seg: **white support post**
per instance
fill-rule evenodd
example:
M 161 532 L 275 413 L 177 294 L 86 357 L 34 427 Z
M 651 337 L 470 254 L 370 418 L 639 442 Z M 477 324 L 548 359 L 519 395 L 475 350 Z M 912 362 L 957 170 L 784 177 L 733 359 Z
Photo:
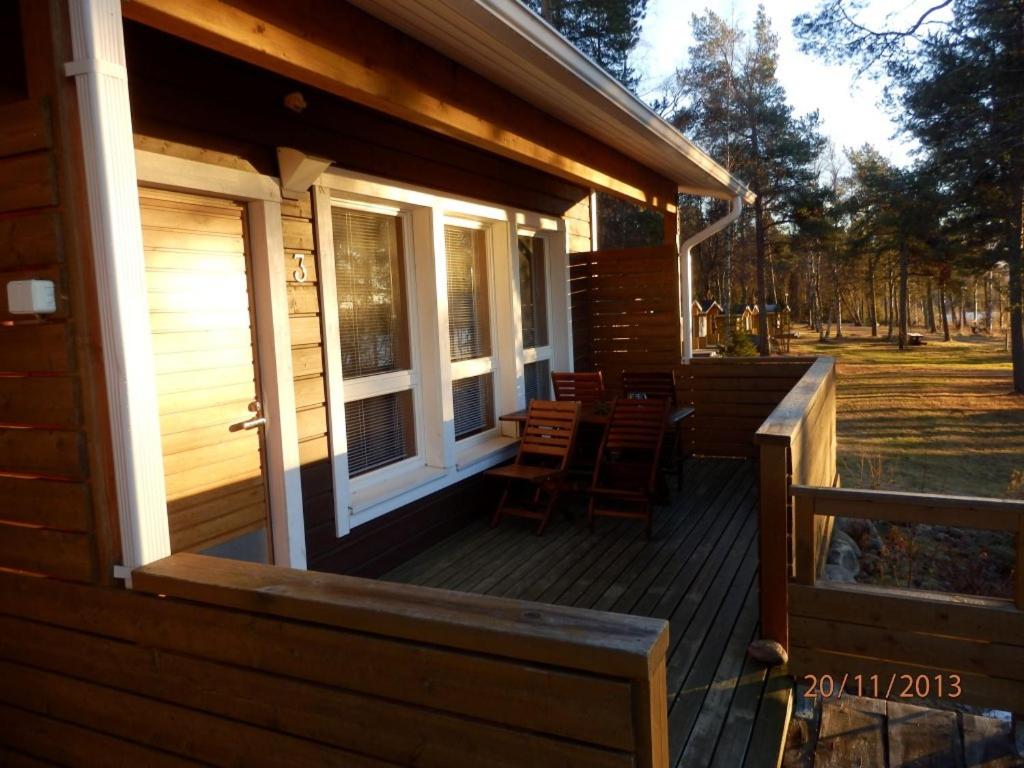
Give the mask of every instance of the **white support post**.
M 276 201 L 254 201 L 248 205 L 253 263 L 253 300 L 256 307 L 258 356 L 260 361 L 262 397 L 268 422 L 265 443 L 267 451 L 265 466 L 271 502 L 270 507 L 274 564 L 304 570 L 307 566 L 303 506 L 287 292 L 287 281 L 282 229 L 281 204 Z
M 68 0 L 74 60 L 65 64 L 66 75 L 75 77 L 80 117 L 93 257 L 95 265 L 103 357 L 111 432 L 123 562 L 116 575 L 129 581 L 132 569 L 170 555 L 165 487 L 150 325 L 120 0 Z

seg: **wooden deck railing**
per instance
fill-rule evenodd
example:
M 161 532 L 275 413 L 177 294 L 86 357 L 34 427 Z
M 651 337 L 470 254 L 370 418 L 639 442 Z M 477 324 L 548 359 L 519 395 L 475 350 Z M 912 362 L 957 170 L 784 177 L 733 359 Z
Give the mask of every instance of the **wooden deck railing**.
M 860 684 L 867 695 L 896 698 L 928 692 L 934 698 L 954 698 L 960 702 L 1024 713 L 1024 502 L 992 499 L 795 486 L 795 576 L 789 588 L 790 671 L 796 675 L 830 675 L 837 687 L 846 675 L 848 687 Z M 816 521 L 836 516 L 1001 531 L 1015 534 L 1015 595 L 1013 600 L 819 581 L 816 566 L 823 554 Z
M 669 631 L 664 621 L 179 554 L 133 572 L 133 591 L 69 583 L 0 571 L 0 731 L 0 764 L 6 748 L 65 764 L 133 764 L 142 765 L 227 764 L 481 766 L 666 766 L 668 753 L 665 659 Z
M 793 484 L 831 486 L 836 483 L 836 408 L 834 358 L 821 357 L 816 359 L 758 429 L 753 440 L 759 449 L 760 495 L 759 542 L 762 634 L 788 647 L 788 585 L 793 563 L 793 516 L 791 489 Z M 823 518 L 815 534 L 820 541 L 830 536 L 830 520 Z

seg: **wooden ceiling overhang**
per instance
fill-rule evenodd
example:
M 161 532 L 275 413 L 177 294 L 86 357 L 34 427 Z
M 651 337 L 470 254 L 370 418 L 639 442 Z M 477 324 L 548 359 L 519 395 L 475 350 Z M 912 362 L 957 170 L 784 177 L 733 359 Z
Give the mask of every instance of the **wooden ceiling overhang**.
M 406 121 L 569 180 L 672 214 L 678 191 L 728 198 L 749 194 L 745 187 L 688 141 L 643 106 L 543 22 L 516 3 L 493 0 L 391 0 L 364 4 L 373 14 L 346 2 L 321 0 L 123 0 L 123 16 Z M 495 9 L 520 16 L 502 21 L 493 14 Z M 560 56 L 579 60 L 559 60 L 546 48 L 557 49 Z M 589 105 L 571 103 L 584 96 Z M 472 43 L 477 54 L 461 49 Z M 590 82 L 578 80 L 581 71 Z

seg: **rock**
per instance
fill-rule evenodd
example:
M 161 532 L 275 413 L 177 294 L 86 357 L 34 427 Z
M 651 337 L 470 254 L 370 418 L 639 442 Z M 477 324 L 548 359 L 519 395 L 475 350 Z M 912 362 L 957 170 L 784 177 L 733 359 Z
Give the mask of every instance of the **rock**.
M 773 640 L 767 639 L 758 639 L 749 644 L 747 651 L 748 656 L 756 661 L 763 663 L 772 665 L 779 664 L 785 664 L 788 660 L 788 654 L 781 644 Z
M 841 579 L 845 581 L 853 581 L 860 570 L 861 549 L 850 535 L 841 530 L 833 530 L 831 546 L 827 560 L 828 564 L 841 569 L 848 574 L 849 578 Z
M 839 530 L 850 536 L 863 552 L 876 552 L 882 549 L 883 544 L 882 537 L 874 521 L 856 518 L 838 518 L 835 520 L 834 531 Z
M 838 565 L 832 564 L 827 564 L 825 568 L 825 579 L 828 581 L 843 583 L 856 583 L 855 574 Z

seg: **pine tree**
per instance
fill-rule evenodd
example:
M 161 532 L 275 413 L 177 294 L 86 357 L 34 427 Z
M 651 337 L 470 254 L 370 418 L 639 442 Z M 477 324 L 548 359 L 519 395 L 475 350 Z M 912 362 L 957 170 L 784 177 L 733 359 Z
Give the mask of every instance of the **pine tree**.
M 745 181 L 757 196 L 751 216 L 753 221 L 756 295 L 760 307 L 758 336 L 761 355 L 769 354 L 767 305 L 769 293 L 768 252 L 775 228 L 792 224 L 794 207 L 809 188 L 817 186 L 815 162 L 825 145 L 814 113 L 797 118 L 777 77 L 778 41 L 763 6 L 759 6 L 750 35 L 736 29 L 710 10 L 693 20 L 695 43 L 691 48 L 689 65 L 676 75 L 680 106 L 673 122 L 709 142 L 716 156 L 726 156 L 728 168 Z
M 921 143 L 927 169 L 942 193 L 950 198 L 945 224 L 959 239 L 963 250 L 974 254 L 980 269 L 988 269 L 995 260 L 1008 263 L 1014 390 L 1024 394 L 1024 317 L 1022 313 L 1022 244 L 1024 217 L 1024 0 L 944 0 L 925 11 L 906 28 L 873 30 L 857 19 L 860 5 L 853 0 L 827 0 L 815 14 L 804 14 L 793 22 L 804 48 L 830 59 L 857 60 L 863 69 L 888 76 L 891 102 L 899 106 L 903 129 Z
M 646 10 L 647 0 L 523 0 L 526 5 L 541 16 L 579 49 L 627 87 L 634 89 L 639 77 L 630 62 L 630 55 L 640 39 L 641 26 Z

